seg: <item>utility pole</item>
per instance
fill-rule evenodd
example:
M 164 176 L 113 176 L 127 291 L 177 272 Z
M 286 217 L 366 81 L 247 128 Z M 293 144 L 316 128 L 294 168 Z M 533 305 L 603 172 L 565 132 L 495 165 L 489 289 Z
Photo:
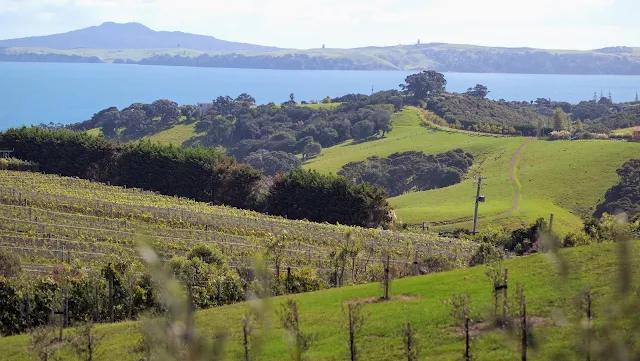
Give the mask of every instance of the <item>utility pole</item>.
M 477 177 L 477 192 L 475 202 L 475 208 L 473 222 L 472 234 L 475 235 L 477 231 L 477 222 L 479 203 L 481 202 L 485 202 L 485 196 L 481 196 L 480 192 L 481 192 L 482 183 L 483 179 L 487 178 L 481 175 Z

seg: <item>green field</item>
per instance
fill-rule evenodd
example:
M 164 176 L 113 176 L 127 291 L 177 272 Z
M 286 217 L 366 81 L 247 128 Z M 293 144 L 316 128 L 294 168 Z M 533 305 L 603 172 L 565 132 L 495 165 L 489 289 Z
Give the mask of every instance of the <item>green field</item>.
M 417 331 L 421 360 L 460 360 L 464 351 L 464 338 L 457 334 L 447 309 L 441 302 L 456 293 L 469 292 L 476 320 L 488 319 L 492 312 L 493 299 L 490 282 L 486 276 L 484 266 L 398 280 L 392 283 L 393 301 L 365 304 L 364 309 L 369 316 L 364 325 L 362 337 L 359 341 L 363 360 L 401 360 L 402 341 L 399 334 L 400 327 L 409 321 Z M 531 360 L 554 360 L 559 352 L 571 360 L 585 359 L 575 351 L 576 329 L 562 325 L 557 311 L 572 303 L 567 301 L 589 286 L 592 290 L 596 320 L 604 314 L 603 308 L 615 285 L 613 280 L 617 267 L 615 244 L 600 244 L 561 251 L 570 266 L 570 279 L 561 293 L 556 267 L 548 255 L 540 254 L 506 261 L 504 265 L 509 269 L 509 285 L 523 285 L 527 299 L 527 315 L 537 320 L 533 331 L 538 344 L 537 350 L 530 351 Z M 374 299 L 380 296 L 380 286 L 374 283 L 291 296 L 299 303 L 301 328 L 306 332 L 317 332 L 318 338 L 307 354 L 309 360 L 348 360 L 346 323 L 341 306 L 348 301 Z M 196 324 L 203 335 L 213 335 L 215 330 L 224 330 L 227 334 L 227 359 L 241 359 L 241 317 L 249 308 L 246 302 L 197 312 Z M 139 335 L 134 322 L 98 325 L 97 331 L 105 337 L 97 350 L 97 359 L 124 360 L 138 360 L 141 356 L 132 351 L 138 341 Z M 519 343 L 505 332 L 487 325 L 472 338 L 472 354 L 476 360 L 514 360 L 520 357 Z M 257 360 L 282 360 L 287 351 L 283 332 L 273 311 L 284 301 L 285 297 L 277 297 L 269 301 L 270 329 L 263 351 Z M 28 335 L 0 338 L 3 361 L 23 361 L 35 359 L 26 350 Z M 637 264 L 639 246 L 636 242 L 633 246 L 632 260 Z
M 610 132 L 613 134 L 632 134 L 633 132 L 633 128 L 635 127 L 629 127 L 627 128 L 616 129 Z
M 394 130 L 384 138 L 357 144 L 351 141 L 323 150 L 320 156 L 306 163 L 304 167 L 335 173 L 344 165 L 350 162 L 363 160 L 374 155 L 384 157 L 396 152 L 416 150 L 432 155 L 459 147 L 473 154 L 476 158 L 468 178 L 460 184 L 436 190 L 409 193 L 390 199 L 390 203 L 403 221 L 412 224 L 428 221 L 448 227 L 469 226 L 473 212 L 475 189 L 473 175 L 480 174 L 487 177 L 482 193 L 487 196 L 487 202 L 480 205 L 481 228 L 493 222 L 508 225 L 519 225 L 528 223 L 539 217 L 548 217 L 550 213 L 554 213 L 556 229 L 561 233 L 581 227 L 581 215 L 589 214 L 602 198 L 607 189 L 617 182 L 616 169 L 627 160 L 640 156 L 640 147 L 634 143 L 607 141 L 542 141 L 520 137 L 504 137 L 426 127 L 421 124 L 420 112 L 415 108 L 408 107 L 392 116 Z M 521 191 L 518 198 L 515 190 Z M 522 146 L 519 156 L 515 155 Z
M 171 128 L 143 138 L 146 139 L 163 144 L 171 144 L 175 146 L 182 146 L 183 143 L 188 140 L 195 136 L 200 136 L 205 134 L 203 133 L 195 133 L 195 122 L 190 124 L 180 123 L 176 125 Z

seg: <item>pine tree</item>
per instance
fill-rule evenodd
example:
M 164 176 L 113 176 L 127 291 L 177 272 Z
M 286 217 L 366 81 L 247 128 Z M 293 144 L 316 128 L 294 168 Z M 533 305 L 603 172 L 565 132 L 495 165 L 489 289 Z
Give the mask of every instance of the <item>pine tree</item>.
M 598 101 L 597 94 L 598 93 L 594 92 L 593 97 L 593 101 L 596 102 Z
M 611 103 L 613 103 L 611 91 L 609 91 L 608 98 Z
M 636 91 L 635 99 L 635 103 L 636 103 L 640 102 L 638 92 Z

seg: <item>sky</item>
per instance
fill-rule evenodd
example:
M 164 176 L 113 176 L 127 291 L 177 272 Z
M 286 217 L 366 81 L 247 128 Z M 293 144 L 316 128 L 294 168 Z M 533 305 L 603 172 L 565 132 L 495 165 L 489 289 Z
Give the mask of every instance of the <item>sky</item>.
M 640 0 L 632 0 L 224 0 L 0 0 L 0 39 L 53 34 L 101 24 L 106 21 L 121 22 L 139 22 L 155 30 L 181 31 L 213 36 L 220 39 L 289 48 L 318 48 L 324 44 L 329 48 L 347 48 L 365 46 L 386 46 L 415 43 L 419 39 L 422 43 L 435 42 L 495 46 L 585 50 L 617 45 L 640 46 Z

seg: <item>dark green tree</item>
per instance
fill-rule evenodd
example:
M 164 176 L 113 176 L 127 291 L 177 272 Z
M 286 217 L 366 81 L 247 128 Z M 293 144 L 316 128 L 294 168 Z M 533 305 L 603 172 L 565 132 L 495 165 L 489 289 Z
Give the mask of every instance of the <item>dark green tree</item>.
M 483 99 L 487 97 L 488 93 L 490 92 L 486 86 L 480 84 L 476 84 L 473 88 L 468 88 L 468 89 L 465 94 Z
M 446 87 L 447 82 L 443 74 L 432 70 L 428 70 L 416 74 L 410 75 L 405 79 L 405 84 L 401 84 L 400 86 L 404 93 L 412 97 L 415 102 L 437 96 L 444 92 Z
M 375 124 L 368 120 L 363 120 L 354 124 L 351 129 L 351 135 L 356 139 L 365 139 L 374 134 L 375 132 Z
M 310 158 L 318 156 L 321 153 L 322 147 L 319 142 L 311 142 L 313 143 L 308 143 L 304 148 L 303 155 L 305 158 Z

